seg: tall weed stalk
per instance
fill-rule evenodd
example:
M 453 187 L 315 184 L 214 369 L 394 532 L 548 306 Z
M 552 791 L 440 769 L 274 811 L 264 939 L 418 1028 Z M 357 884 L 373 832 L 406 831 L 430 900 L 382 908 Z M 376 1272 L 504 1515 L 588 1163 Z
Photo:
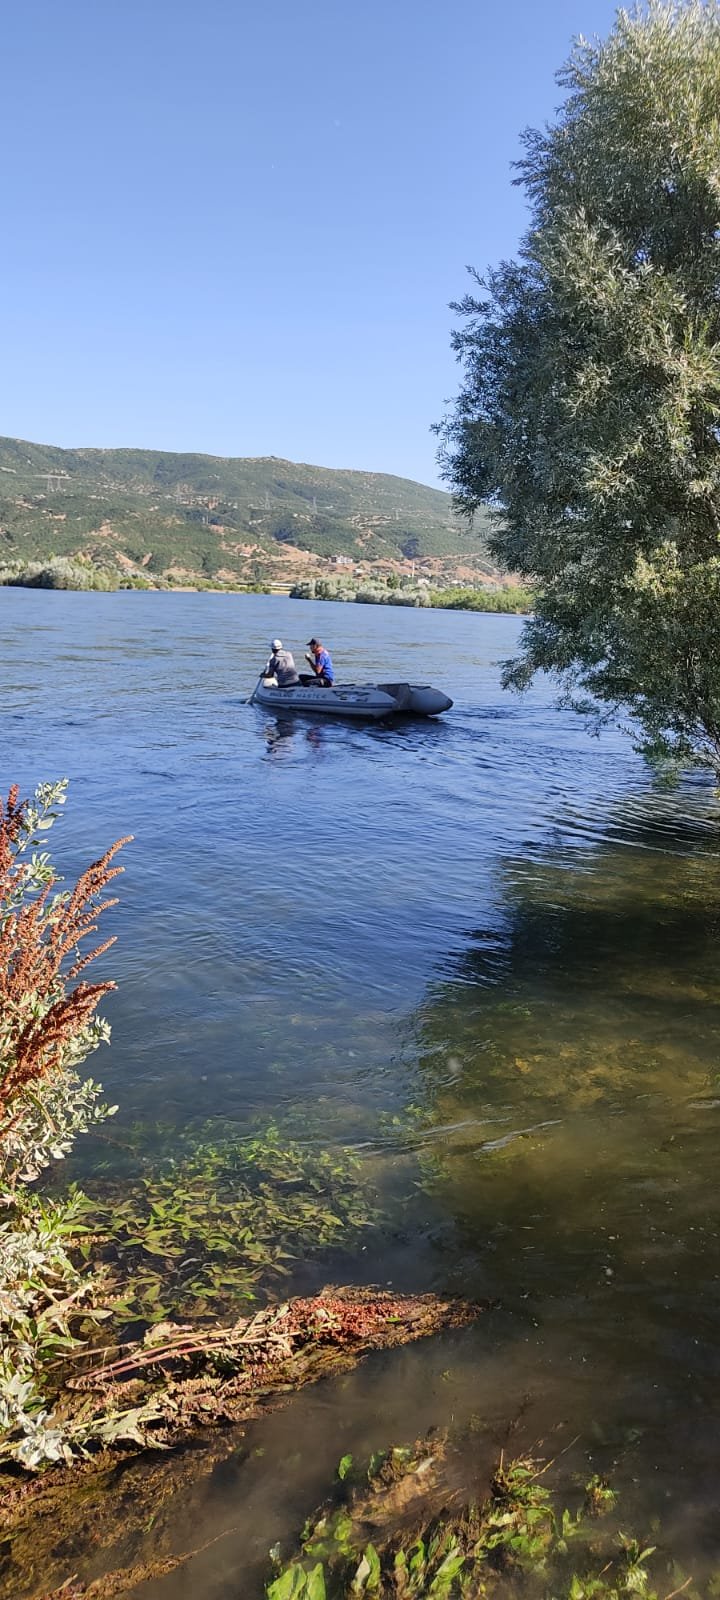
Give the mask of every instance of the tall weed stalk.
M 32 801 L 21 801 L 16 786 L 0 804 L 0 1457 L 30 1467 L 66 1454 L 61 1429 L 54 1425 L 42 1398 L 43 1364 L 74 1343 L 72 1321 L 97 1295 L 98 1281 L 77 1269 L 68 1246 L 82 1228 L 78 1196 L 57 1202 L 43 1197 L 33 1185 L 45 1168 L 68 1154 L 77 1135 L 113 1112 L 101 1100 L 101 1087 L 77 1071 L 90 1052 L 109 1039 L 109 1025 L 96 1014 L 100 999 L 115 986 L 109 981 L 90 983 L 81 974 L 114 940 L 96 940 L 100 916 L 116 901 L 105 892 L 122 868 L 112 863 L 125 840 L 119 840 L 83 873 L 73 889 L 63 887 L 42 844 L 66 801 L 67 781 L 39 786 Z

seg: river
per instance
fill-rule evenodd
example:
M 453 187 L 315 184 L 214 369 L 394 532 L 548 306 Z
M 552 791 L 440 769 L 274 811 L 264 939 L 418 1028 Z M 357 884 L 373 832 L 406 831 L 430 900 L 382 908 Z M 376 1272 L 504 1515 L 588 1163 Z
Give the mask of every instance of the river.
M 231 1525 L 235 1532 L 147 1593 L 160 1600 L 228 1600 L 250 1593 L 241 1576 L 309 1512 L 339 1456 L 413 1438 L 429 1426 L 470 1417 L 501 1445 L 513 1423 L 522 1446 L 543 1440 L 546 1453 L 572 1444 L 572 1471 L 608 1470 L 641 1532 L 658 1520 L 682 1559 L 720 1560 L 714 1496 L 720 1323 L 720 1228 L 718 1214 L 720 805 L 701 776 L 670 791 L 651 776 L 620 732 L 596 737 L 541 684 L 521 699 L 501 691 L 498 663 L 516 648 L 519 618 L 215 595 L 45 593 L 0 589 L 4 784 L 70 777 L 68 810 L 52 836 L 59 867 L 70 877 L 119 834 L 134 833 L 111 925 L 119 940 L 102 965 L 120 986 L 104 1007 L 113 1024 L 113 1046 L 91 1062 L 119 1109 L 112 1135 L 136 1124 L 182 1130 L 211 1121 L 239 1135 L 275 1113 L 312 1146 L 353 1145 L 378 1189 L 378 1221 L 343 1276 L 410 1289 L 454 1290 L 494 1302 L 475 1327 L 368 1361 L 348 1379 L 307 1390 L 249 1436 L 224 1474 L 200 1485 L 192 1511 L 196 1543 Z M 301 654 L 311 632 L 324 636 L 341 678 L 429 680 L 453 695 L 455 709 L 439 722 L 367 727 L 278 718 L 244 703 L 275 634 Z M 113 1164 L 113 1145 L 84 1140 L 71 1169 L 82 1180 Z

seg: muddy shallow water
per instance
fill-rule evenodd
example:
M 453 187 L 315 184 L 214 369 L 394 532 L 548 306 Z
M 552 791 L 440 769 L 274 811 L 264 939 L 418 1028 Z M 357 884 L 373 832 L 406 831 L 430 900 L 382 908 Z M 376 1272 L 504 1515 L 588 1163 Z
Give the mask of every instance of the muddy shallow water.
M 178 1549 L 235 1530 L 188 1566 L 147 1591 L 170 1600 L 250 1595 L 266 1550 L 313 1509 L 339 1456 L 413 1438 L 427 1426 L 473 1417 L 491 1449 L 516 1421 L 519 1444 L 568 1445 L 568 1473 L 609 1468 L 639 1529 L 659 1518 L 681 1557 L 720 1562 L 714 1507 L 720 1319 L 720 1204 L 716 1179 L 720 1115 L 719 1027 L 720 809 L 710 786 L 696 777 L 674 792 L 657 785 L 619 734 L 595 739 L 540 686 L 523 700 L 501 693 L 497 663 L 515 648 L 517 619 L 206 595 L 71 595 L 0 591 L 4 641 L 2 778 L 30 787 L 39 779 L 70 775 L 70 804 L 52 845 L 68 876 L 119 833 L 135 833 L 113 927 L 120 940 L 103 965 L 121 985 L 109 1002 L 113 1047 L 91 1063 L 120 1109 L 104 1140 L 83 1141 L 72 1170 L 84 1182 L 122 1170 L 124 1132 L 139 1123 L 162 1138 L 209 1122 L 240 1137 L 271 1113 L 311 1146 L 353 1145 L 378 1192 L 378 1222 L 351 1256 L 293 1268 L 287 1288 L 341 1278 L 485 1296 L 496 1304 L 474 1327 L 370 1360 L 350 1377 L 305 1392 L 243 1438 L 226 1466 L 178 1498 L 177 1526 L 163 1532 Z M 294 646 L 321 631 L 344 678 L 408 677 L 447 688 L 457 705 L 443 722 L 367 728 L 278 719 L 242 703 L 273 634 Z

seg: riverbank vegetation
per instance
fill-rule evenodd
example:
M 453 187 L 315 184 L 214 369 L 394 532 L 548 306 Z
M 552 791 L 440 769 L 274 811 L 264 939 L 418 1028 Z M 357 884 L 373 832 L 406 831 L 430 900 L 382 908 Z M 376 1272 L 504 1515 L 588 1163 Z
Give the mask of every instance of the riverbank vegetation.
M 0 585 L 8 587 L 23 587 L 48 589 L 110 592 L 122 587 L 151 589 L 164 586 L 139 576 L 126 576 L 113 567 L 98 564 L 78 556 L 68 558 L 52 556 L 45 561 L 17 562 L 0 566 Z
M 350 580 L 320 578 L 305 580 L 294 585 L 290 591 L 290 598 L 426 608 L 519 614 L 529 614 L 534 608 L 534 595 L 530 589 L 515 585 L 498 588 L 455 586 L 439 588 L 417 583 L 413 579 L 394 578 L 368 580 L 359 585 Z
M 68 889 L 58 877 L 44 844 L 65 803 L 67 785 L 41 785 L 29 804 L 13 788 L 0 807 L 0 1493 L 7 1549 L 23 1549 L 30 1487 L 38 1473 L 66 1489 L 29 1499 L 42 1523 L 43 1505 L 51 1504 L 54 1531 L 59 1504 L 67 1528 L 74 1522 L 74 1476 L 80 1471 L 83 1516 L 92 1494 L 92 1461 L 98 1493 L 104 1493 L 108 1458 L 186 1443 L 211 1429 L 262 1415 L 281 1395 L 349 1369 L 369 1350 L 391 1348 L 473 1320 L 481 1308 L 466 1302 L 353 1287 L 278 1298 L 292 1268 L 308 1277 L 330 1252 L 355 1246 L 374 1215 L 371 1190 L 357 1160 L 345 1149 L 325 1151 L 297 1141 L 272 1122 L 245 1139 L 220 1138 L 209 1128 L 178 1135 L 166 1157 L 127 1136 L 122 1180 L 93 1179 L 88 1194 L 59 1182 L 57 1168 L 77 1139 L 113 1114 L 98 1084 L 80 1072 L 89 1053 L 109 1039 L 109 1027 L 97 1012 L 113 981 L 87 982 L 85 970 L 115 942 L 98 938 L 99 920 L 117 901 L 107 890 L 121 869 L 114 858 L 128 840 L 119 840 Z M 19 1593 L 24 1572 L 5 1551 L 3 1568 L 16 1570 Z
M 362 1594 L 384 1600 L 455 1600 L 521 1594 L 535 1600 L 654 1600 L 680 1592 L 695 1600 L 717 1593 L 717 1576 L 704 1570 L 700 1580 L 679 1568 L 656 1523 L 649 1541 L 627 1532 L 614 1490 L 605 1478 L 559 1470 L 558 1463 L 520 1454 L 507 1458 L 475 1429 L 436 1431 L 410 1445 L 384 1447 L 363 1461 L 344 1454 L 324 1502 L 309 1515 L 295 1542 L 276 1545 L 261 1563 L 253 1554 L 242 1567 L 242 1593 L 272 1600 L 350 1600 Z M 97 1501 L 94 1481 L 86 1476 L 74 1503 L 60 1501 L 58 1477 L 38 1482 L 14 1516 L 17 1542 L 24 1547 L 36 1529 L 36 1547 L 27 1554 L 42 1583 L 42 1600 L 107 1600 L 133 1592 L 139 1583 L 164 1576 L 236 1530 L 229 1528 L 203 1544 L 172 1554 L 143 1555 L 141 1540 L 125 1538 L 125 1564 L 107 1569 L 118 1541 Z M 165 1526 L 169 1499 L 190 1494 L 203 1457 L 178 1454 L 163 1477 L 148 1464 L 144 1483 L 130 1465 L 123 1475 L 124 1504 L 134 1532 L 140 1513 L 157 1528 Z M 58 1512 L 70 1512 L 62 1543 L 75 1543 L 79 1527 L 87 1540 L 92 1528 L 104 1561 L 101 1576 L 56 1583 Z M 205 1474 L 217 1470 L 228 1455 L 228 1438 L 217 1437 L 204 1465 Z
M 500 1456 L 474 1430 L 449 1429 L 405 1445 L 382 1448 L 365 1461 L 344 1454 L 326 1499 L 307 1519 L 294 1547 L 274 1546 L 261 1571 L 252 1556 L 242 1567 L 242 1593 L 272 1600 L 350 1600 L 361 1594 L 383 1600 L 474 1600 L 478 1596 L 522 1595 L 534 1600 L 657 1600 L 680 1592 L 695 1600 L 717 1593 L 717 1574 L 704 1572 L 700 1581 L 679 1568 L 656 1523 L 649 1542 L 626 1531 L 613 1487 L 597 1473 L 587 1478 L 532 1455 Z M 113 1552 L 106 1519 L 86 1482 L 73 1507 L 63 1542 L 72 1537 L 84 1511 L 86 1537 L 92 1527 L 105 1569 L 100 1576 L 55 1584 L 57 1516 L 42 1532 L 30 1560 L 43 1584 L 41 1600 L 107 1600 L 133 1593 L 141 1583 L 166 1576 L 236 1530 L 230 1528 L 181 1553 L 131 1557 L 121 1568 L 106 1568 Z M 163 1476 L 147 1467 L 143 1494 L 137 1481 L 131 1483 L 149 1524 L 164 1526 L 169 1498 L 186 1497 L 201 1466 L 197 1455 L 175 1458 L 173 1471 Z M 228 1450 L 219 1439 L 220 1452 L 208 1452 L 206 1474 L 221 1466 Z M 18 1517 L 18 1542 L 29 1540 L 34 1522 Z M 124 1475 L 124 1506 L 130 1503 L 131 1466 Z M 39 1482 L 37 1500 L 52 1503 L 44 1485 Z
M 121 869 L 113 859 L 126 840 L 118 841 L 81 876 L 72 892 L 61 886 L 43 844 L 66 799 L 66 784 L 40 785 L 31 804 L 21 802 L 16 788 L 0 804 L 0 1409 L 0 1460 L 13 1460 L 28 1468 L 65 1456 L 62 1432 L 49 1415 L 43 1386 L 46 1367 L 74 1343 L 69 1320 L 99 1317 L 103 1284 L 82 1271 L 70 1247 L 82 1231 L 76 1194 L 54 1199 L 37 1188 L 37 1180 L 69 1153 L 77 1136 L 113 1112 L 101 1099 L 101 1087 L 78 1071 L 89 1054 L 109 1038 L 108 1025 L 96 1015 L 98 1004 L 114 985 L 111 981 L 88 983 L 81 973 L 114 942 L 112 938 L 95 945 L 99 917 L 116 902 L 105 891 Z
M 0 1318 L 0 1465 L 13 1462 L 30 1469 L 70 1457 L 90 1441 L 139 1440 L 140 1414 L 135 1407 L 131 1426 L 122 1422 L 121 1409 L 92 1419 L 63 1400 L 68 1360 L 77 1360 L 102 1327 L 102 1350 L 128 1343 L 128 1329 L 150 1329 L 170 1316 L 191 1315 L 198 1324 L 278 1286 L 296 1257 L 318 1258 L 339 1240 L 349 1244 L 373 1216 L 369 1195 L 349 1152 L 325 1153 L 302 1147 L 269 1124 L 254 1138 L 236 1141 L 200 1133 L 163 1159 L 138 1156 L 121 1182 L 95 1185 L 91 1196 L 73 1186 L 63 1195 L 47 1181 L 51 1168 L 70 1153 L 76 1138 L 117 1109 L 104 1104 L 99 1085 L 78 1071 L 90 1052 L 109 1039 L 109 1029 L 96 1010 L 113 981 L 90 984 L 81 975 L 114 941 L 94 943 L 100 916 L 116 903 L 105 891 L 121 869 L 113 863 L 122 839 L 84 873 L 73 890 L 62 887 L 43 844 L 66 799 L 66 784 L 41 785 L 32 804 L 22 803 L 13 789 L 0 810 Z
M 0 586 L 83 591 L 110 592 L 119 590 L 164 591 L 186 587 L 199 592 L 207 590 L 225 592 L 270 593 L 269 585 L 259 582 L 238 585 L 215 578 L 192 574 L 192 583 L 184 584 L 175 579 L 141 569 L 123 569 L 104 562 L 99 563 L 81 555 L 67 558 L 52 556 L 45 561 L 17 562 L 0 565 Z
M 522 688 L 539 669 L 555 673 L 571 701 L 603 718 L 632 714 L 646 752 L 707 764 L 720 774 L 720 670 L 716 645 L 720 627 L 720 437 L 718 431 L 720 192 L 717 179 L 720 118 L 720 10 L 699 0 L 657 4 L 635 12 L 620 11 L 605 42 L 579 40 L 559 78 L 567 97 L 553 124 L 526 134 L 520 175 L 533 215 L 517 259 L 475 277 L 475 288 L 455 308 L 462 321 L 452 340 L 465 376 L 454 410 L 440 427 L 445 477 L 469 518 L 480 508 L 502 504 L 504 517 L 490 528 L 490 548 L 498 560 L 539 587 L 535 615 L 526 628 L 521 655 L 507 666 L 506 684 Z
M 469 1322 L 480 1310 L 466 1302 L 344 1287 L 268 1305 L 227 1325 L 162 1324 L 149 1331 L 143 1339 L 81 1351 L 81 1368 L 68 1381 L 58 1411 L 68 1452 L 65 1462 L 34 1475 L 0 1474 L 0 1501 L 4 1538 L 3 1576 L 14 1580 L 13 1593 L 36 1594 L 35 1572 L 45 1595 L 50 1581 L 63 1593 L 70 1558 L 75 1568 L 105 1550 L 109 1566 L 119 1555 L 123 1569 L 110 1574 L 106 1585 L 87 1585 L 93 1595 L 123 1594 L 143 1577 L 157 1576 L 188 1559 L 187 1554 L 164 1556 L 159 1511 L 182 1489 L 190 1496 L 202 1478 L 238 1452 L 238 1425 L 265 1417 L 306 1385 L 345 1375 L 370 1351 L 393 1349 Z M 149 1527 L 154 1532 L 149 1560 L 144 1560 Z M 122 1519 L 117 1518 L 117 1494 L 122 1483 Z M 155 1468 L 148 1449 L 161 1456 L 162 1466 Z M 176 1526 L 168 1536 L 177 1549 Z

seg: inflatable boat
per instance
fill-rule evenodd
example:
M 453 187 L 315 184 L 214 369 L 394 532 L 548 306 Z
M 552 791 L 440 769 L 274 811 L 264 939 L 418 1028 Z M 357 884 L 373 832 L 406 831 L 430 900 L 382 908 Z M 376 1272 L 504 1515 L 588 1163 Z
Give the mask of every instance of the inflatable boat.
M 281 687 L 274 680 L 260 677 L 249 701 L 274 710 L 322 715 L 378 719 L 399 715 L 422 716 L 436 716 L 452 707 L 453 701 L 440 691 L 428 685 L 412 685 L 407 683 L 361 684 L 341 684 L 328 688 L 312 684 Z

